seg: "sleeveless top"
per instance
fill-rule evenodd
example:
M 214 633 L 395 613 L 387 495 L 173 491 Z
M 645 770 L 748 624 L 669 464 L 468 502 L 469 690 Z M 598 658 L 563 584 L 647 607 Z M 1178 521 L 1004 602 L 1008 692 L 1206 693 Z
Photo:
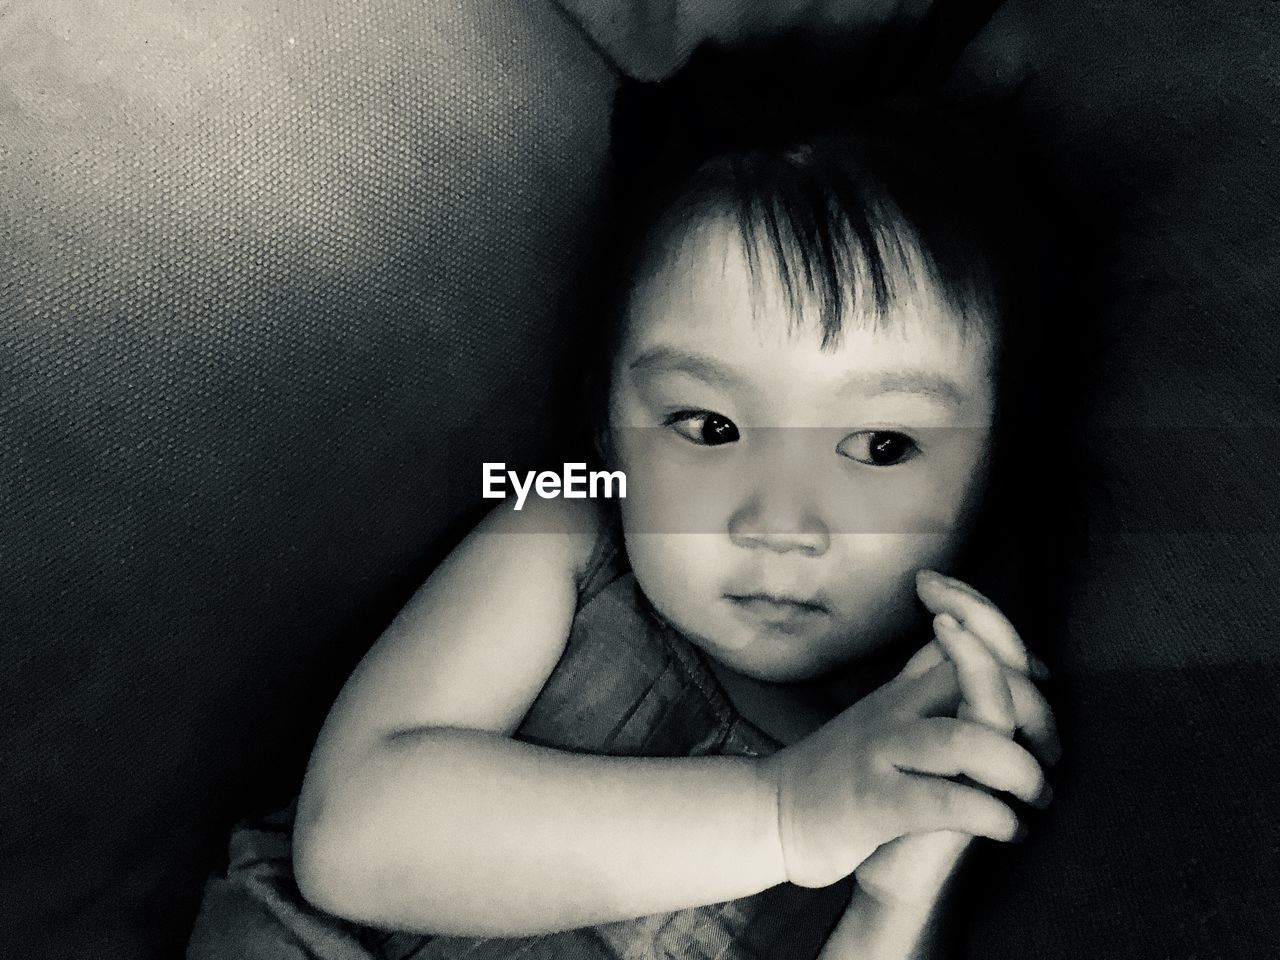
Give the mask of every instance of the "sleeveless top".
M 817 956 L 850 898 L 852 880 L 819 890 L 784 884 L 739 900 L 552 934 L 514 938 L 461 938 L 379 930 L 340 920 L 311 906 L 300 896 L 292 876 L 290 842 L 295 804 L 286 809 L 236 826 L 232 835 L 226 874 L 210 879 L 188 950 L 188 960 L 242 960 L 248 958 L 347 960 L 578 960 L 753 960 L 759 958 L 803 960 Z M 565 651 L 515 735 L 516 739 L 563 750 L 615 756 L 766 756 L 781 746 L 736 711 L 700 651 L 656 615 L 639 589 L 617 544 L 602 536 L 582 582 L 577 610 Z

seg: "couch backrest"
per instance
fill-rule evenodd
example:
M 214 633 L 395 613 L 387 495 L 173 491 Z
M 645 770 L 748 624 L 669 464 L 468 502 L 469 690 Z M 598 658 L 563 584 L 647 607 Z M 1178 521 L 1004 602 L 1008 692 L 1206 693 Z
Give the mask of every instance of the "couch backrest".
M 311 741 L 342 677 L 479 502 L 479 461 L 496 453 L 517 461 L 535 450 L 559 319 L 599 193 L 613 73 L 549 3 L 506 1 L 176 5 L 160 0 L 115 5 L 19 0 L 0 12 L 0 427 L 3 792 L 0 838 L 0 942 L 12 936 L 21 956 L 173 956 L 181 949 L 207 869 L 221 854 L 230 817 L 296 788 Z

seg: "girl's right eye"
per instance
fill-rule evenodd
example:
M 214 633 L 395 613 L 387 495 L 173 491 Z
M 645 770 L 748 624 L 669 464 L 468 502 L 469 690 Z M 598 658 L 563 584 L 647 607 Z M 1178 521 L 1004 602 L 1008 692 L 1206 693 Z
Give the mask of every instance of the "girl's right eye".
M 665 417 L 664 426 L 673 426 L 677 433 L 694 444 L 710 446 L 722 445 L 734 442 L 740 439 L 738 429 L 732 421 L 722 415 L 705 411 L 681 411 Z

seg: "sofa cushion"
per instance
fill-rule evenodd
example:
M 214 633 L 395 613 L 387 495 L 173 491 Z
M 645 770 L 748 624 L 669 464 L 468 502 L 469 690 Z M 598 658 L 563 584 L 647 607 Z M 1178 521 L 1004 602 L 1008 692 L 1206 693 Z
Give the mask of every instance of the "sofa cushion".
M 3 506 L 0 699 L 4 788 L 0 808 L 0 954 L 33 957 L 173 957 L 182 950 L 207 872 L 218 863 L 233 818 L 294 792 L 317 729 L 345 674 L 479 503 L 481 459 L 527 460 L 537 449 L 558 325 L 599 194 L 613 74 L 552 5 L 514 0 L 246 5 L 238 3 L 88 5 L 62 0 L 17 0 L 0 13 L 0 467 Z

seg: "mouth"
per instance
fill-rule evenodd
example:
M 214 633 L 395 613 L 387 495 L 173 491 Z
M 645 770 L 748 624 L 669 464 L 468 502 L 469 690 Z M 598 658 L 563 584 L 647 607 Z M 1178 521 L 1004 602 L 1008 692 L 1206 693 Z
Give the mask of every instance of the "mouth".
M 733 594 L 727 593 L 723 596 L 735 607 L 746 612 L 768 618 L 796 618 L 826 614 L 830 612 L 825 604 L 818 600 L 771 593 L 756 592 L 747 594 Z

